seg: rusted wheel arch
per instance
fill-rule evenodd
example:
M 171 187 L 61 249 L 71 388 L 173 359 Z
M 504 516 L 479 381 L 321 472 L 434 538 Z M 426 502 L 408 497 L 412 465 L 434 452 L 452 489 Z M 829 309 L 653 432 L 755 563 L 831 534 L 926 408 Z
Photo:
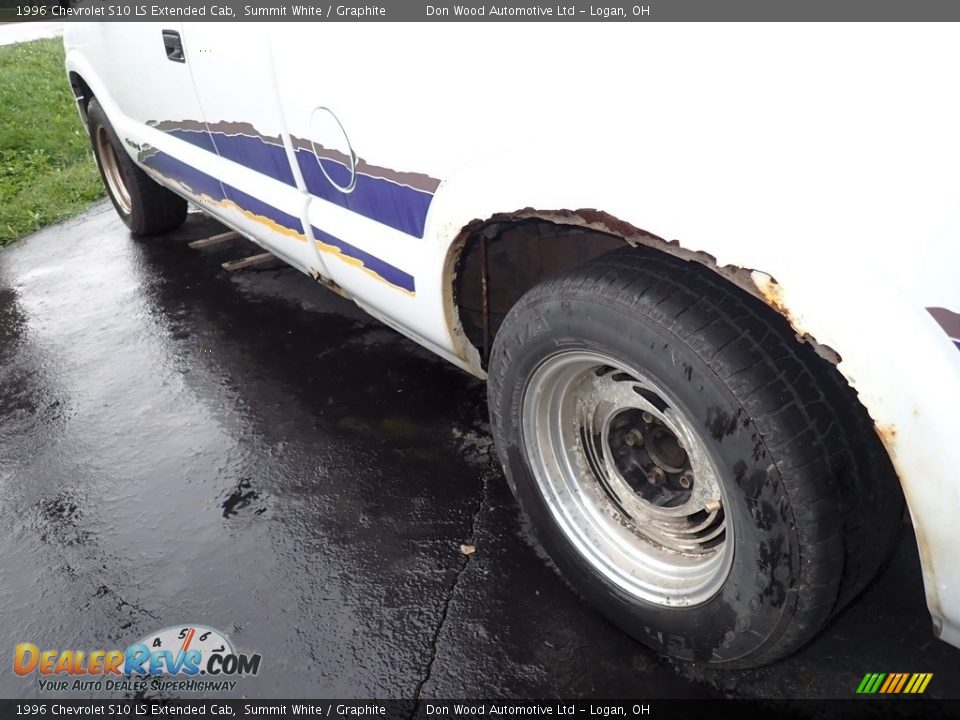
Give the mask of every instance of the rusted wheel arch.
M 527 208 L 472 222 L 463 228 L 451 245 L 445 265 L 446 313 L 454 337 L 469 345 L 464 355 L 473 356 L 477 374 L 485 373 L 488 351 L 502 319 L 524 292 L 542 281 L 625 246 L 643 247 L 703 265 L 736 287 L 761 300 L 795 328 L 798 340 L 809 344 L 823 357 L 837 366 L 841 356 L 832 348 L 819 342 L 807 332 L 798 330 L 789 310 L 782 301 L 778 282 L 761 269 L 719 264 L 713 254 L 686 249 L 676 240 L 667 240 L 601 211 L 591 209 L 567 210 L 538 210 Z M 757 270 L 769 279 L 759 287 L 753 275 Z

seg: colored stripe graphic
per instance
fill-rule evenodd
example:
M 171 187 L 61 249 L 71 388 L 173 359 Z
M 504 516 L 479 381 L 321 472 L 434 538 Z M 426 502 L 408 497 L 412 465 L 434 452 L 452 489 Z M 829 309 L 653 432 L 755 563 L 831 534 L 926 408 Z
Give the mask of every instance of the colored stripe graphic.
M 294 138 L 296 159 L 308 191 L 313 195 L 370 219 L 419 238 L 424 236 L 426 218 L 439 181 L 419 173 L 401 172 L 371 165 L 361 158 L 355 160 L 355 183 L 351 192 L 341 192 L 330 180 L 345 188 L 350 182 L 350 160 L 343 154 L 299 138 Z M 277 137 L 263 135 L 248 123 L 226 122 L 204 124 L 195 120 L 151 122 L 154 127 L 182 140 L 294 187 L 295 182 L 282 141 Z
M 197 129 L 185 130 L 175 129 L 168 133 L 191 144 L 213 153 L 216 153 L 216 148 L 209 133 L 205 130 Z
M 891 690 L 892 693 L 900 693 L 904 685 L 908 678 L 908 673 L 900 673 L 898 681 L 895 685 Z
M 165 153 L 152 149 L 140 152 L 140 161 L 164 177 L 176 181 L 199 199 L 202 195 L 214 202 L 230 201 L 244 212 L 264 218 L 276 230 L 289 234 L 299 235 L 301 240 L 305 240 L 303 224 L 299 219 L 251 196 Z
M 881 687 L 879 691 L 882 695 L 883 694 L 887 693 L 890 687 L 895 684 L 899 679 L 899 674 L 894 673 L 889 675 Z
M 856 689 L 856 694 L 923 694 L 933 677 L 933 673 L 867 673 L 863 677 Z
M 410 235 L 423 238 L 427 214 L 433 198 L 433 194 L 382 178 L 365 175 L 357 170 L 354 189 L 347 194 L 334 187 L 324 174 L 323 169 L 341 188 L 349 184 L 349 167 L 329 158 L 320 158 L 309 150 L 297 149 L 296 157 L 308 191 L 315 196 Z
M 887 680 L 881 688 L 879 693 L 886 694 L 895 694 L 899 693 L 908 677 L 910 675 L 906 673 L 894 673 L 889 676 Z
M 303 224 L 298 218 L 282 211 L 167 154 L 152 148 L 140 152 L 139 160 L 162 176 L 178 183 L 199 199 L 203 196 L 213 202 L 230 205 L 277 232 L 292 236 L 302 241 L 306 240 Z M 413 276 L 386 262 L 316 227 L 311 227 L 320 250 L 335 255 L 352 266 L 362 268 L 379 280 L 410 294 L 415 294 L 415 280 Z
M 955 346 L 960 350 L 960 313 L 952 311 L 942 307 L 928 307 L 927 310 L 946 333 Z
M 294 187 L 296 185 L 285 150 L 282 146 L 264 142 L 258 138 L 241 135 L 233 135 L 222 133 L 208 133 L 204 131 L 174 129 L 169 131 L 170 134 L 256 171 Z
M 339 255 L 352 264 L 362 267 L 396 287 L 406 291 L 411 294 L 415 294 L 415 280 L 413 276 L 378 258 L 314 226 L 311 226 L 316 241 L 321 250 Z

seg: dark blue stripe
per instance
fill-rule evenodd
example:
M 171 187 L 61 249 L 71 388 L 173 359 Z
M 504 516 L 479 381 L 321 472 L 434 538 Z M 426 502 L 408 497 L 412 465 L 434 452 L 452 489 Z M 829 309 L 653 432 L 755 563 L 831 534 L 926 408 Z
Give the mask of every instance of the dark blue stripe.
M 266 217 L 279 225 L 303 234 L 304 227 L 300 219 L 282 211 L 181 161 L 162 152 L 157 151 L 143 159 L 144 163 L 165 177 L 182 183 L 191 189 L 195 195 L 203 194 L 216 201 L 231 200 L 243 209 L 260 216 Z M 362 262 L 365 267 L 396 287 L 415 293 L 415 280 L 413 276 L 378 258 L 330 234 L 312 226 L 316 239 L 339 249 L 343 255 Z
M 960 340 L 955 340 L 953 341 L 956 346 L 957 346 L 958 350 L 960 350 Z
M 301 220 L 253 197 L 228 184 L 222 183 L 215 178 L 165 153 L 159 151 L 145 158 L 144 162 L 163 176 L 183 183 L 196 195 L 207 195 L 215 201 L 231 200 L 245 210 L 267 218 L 286 228 L 303 235 L 304 229 Z
M 302 222 L 299 218 L 288 214 L 230 185 L 223 183 L 225 189 L 230 199 L 243 209 L 268 218 L 280 225 L 304 235 L 304 227 Z
M 301 148 L 296 151 L 297 161 L 303 175 L 307 189 L 311 194 L 413 236 L 423 237 L 427 214 L 433 198 L 432 194 L 383 179 L 357 174 L 355 187 L 351 193 L 344 193 L 336 189 L 324 175 L 319 165 L 321 161 L 326 171 L 337 184 L 343 187 L 349 183 L 349 169 L 337 162 L 327 159 L 319 160 L 313 152 Z
M 204 131 L 175 129 L 170 131 L 171 135 L 256 171 L 294 187 L 296 184 L 284 147 L 265 142 L 260 139 L 243 135 L 229 135 L 221 133 L 209 133 Z
M 343 255 L 361 261 L 364 266 L 390 283 L 415 294 L 415 280 L 413 276 L 378 258 L 342 240 L 311 225 L 315 238 L 320 241 L 338 248 Z
M 296 188 L 296 183 L 284 147 L 262 141 L 259 139 L 241 135 L 226 135 L 218 133 L 213 133 L 213 140 L 220 155 L 265 175 L 271 177 Z
M 216 148 L 209 133 L 205 131 L 175 129 L 168 132 L 170 135 L 196 146 L 213 153 L 216 153 Z
M 344 188 L 349 182 L 349 169 L 341 163 L 328 159 L 320 159 L 310 150 L 301 148 L 296 151 L 296 157 L 308 191 L 315 196 L 410 235 L 423 238 L 426 218 L 433 198 L 433 194 L 384 179 L 358 174 L 353 192 L 348 193 L 340 192 L 323 174 L 320 163 L 337 185 Z M 284 148 L 256 137 L 195 130 L 172 129 L 169 134 L 294 187 L 295 181 Z
M 200 171 L 165 153 L 156 151 L 143 160 L 144 163 L 165 177 L 179 182 L 185 185 L 197 196 L 206 195 L 217 201 L 225 199 L 224 190 L 217 179 Z

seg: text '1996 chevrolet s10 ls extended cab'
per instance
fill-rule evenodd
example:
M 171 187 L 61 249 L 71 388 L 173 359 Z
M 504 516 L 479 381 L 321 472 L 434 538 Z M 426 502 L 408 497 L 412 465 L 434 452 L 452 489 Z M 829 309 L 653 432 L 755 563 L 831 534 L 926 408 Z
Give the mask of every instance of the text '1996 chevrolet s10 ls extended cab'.
M 960 104 L 955 75 L 960 62 L 960 30 L 950 25 L 632 25 L 307 24 L 70 23 L 65 38 L 68 75 L 112 201 L 134 235 L 160 234 L 183 222 L 188 201 L 469 373 L 487 379 L 492 432 L 508 481 L 545 549 L 573 587 L 626 632 L 670 656 L 731 668 L 769 663 L 799 648 L 860 593 L 882 567 L 901 528 L 904 498 L 914 525 L 935 635 L 960 645 L 960 441 Z

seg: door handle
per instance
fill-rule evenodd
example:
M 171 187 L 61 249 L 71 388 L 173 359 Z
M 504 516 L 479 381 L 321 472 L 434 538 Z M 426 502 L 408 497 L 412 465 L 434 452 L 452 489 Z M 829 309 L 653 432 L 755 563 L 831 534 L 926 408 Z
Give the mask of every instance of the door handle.
M 185 57 L 182 43 L 179 32 L 172 30 L 162 30 L 162 35 L 167 58 L 171 61 L 176 62 L 185 63 Z

